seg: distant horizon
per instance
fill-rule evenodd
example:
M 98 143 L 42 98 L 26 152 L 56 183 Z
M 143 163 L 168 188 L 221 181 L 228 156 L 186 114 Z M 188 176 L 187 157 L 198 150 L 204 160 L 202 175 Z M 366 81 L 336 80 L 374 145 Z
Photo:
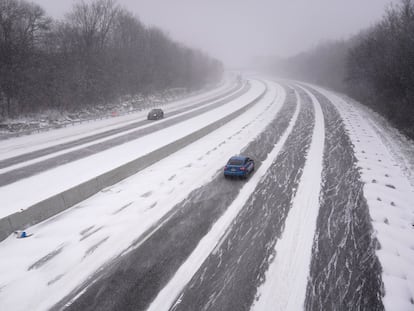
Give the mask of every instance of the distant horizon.
M 295 0 L 285 4 L 281 1 L 263 0 L 258 3 L 249 2 L 241 3 L 235 0 L 229 0 L 222 4 L 219 0 L 213 0 L 206 3 L 196 3 L 190 0 L 179 0 L 172 3 L 160 0 L 119 0 L 115 2 L 135 14 L 145 25 L 158 27 L 168 34 L 173 40 L 198 49 L 222 61 L 227 68 L 249 67 L 253 61 L 259 58 L 272 56 L 277 57 L 289 57 L 308 50 L 325 41 L 346 39 L 371 26 L 378 22 L 384 14 L 387 5 L 399 3 L 399 0 L 368 0 L 363 2 L 352 0 L 346 2 L 338 1 L 316 0 L 311 3 L 305 0 Z M 45 9 L 46 13 L 56 19 L 62 19 L 76 1 L 32 0 Z

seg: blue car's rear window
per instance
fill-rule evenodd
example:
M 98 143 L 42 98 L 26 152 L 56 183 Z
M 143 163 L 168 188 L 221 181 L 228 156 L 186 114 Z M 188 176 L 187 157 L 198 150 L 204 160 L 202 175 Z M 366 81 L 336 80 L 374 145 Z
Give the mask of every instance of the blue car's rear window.
M 228 165 L 242 165 L 243 163 L 243 161 L 242 160 L 234 159 L 230 159 L 228 163 Z

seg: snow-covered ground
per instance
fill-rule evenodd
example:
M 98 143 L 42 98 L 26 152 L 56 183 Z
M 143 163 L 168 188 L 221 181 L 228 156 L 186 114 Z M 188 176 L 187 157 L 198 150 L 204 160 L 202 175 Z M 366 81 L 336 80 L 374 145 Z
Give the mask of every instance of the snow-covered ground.
M 374 237 L 379 241 L 379 246 L 376 252 L 383 270 L 382 275 L 384 286 L 384 295 L 383 302 L 386 310 L 414 310 L 414 188 L 408 179 L 414 176 L 411 165 L 414 154 L 409 155 L 405 150 L 412 150 L 413 145 L 403 145 L 393 129 L 388 129 L 384 123 L 380 124 L 375 114 L 370 113 L 364 108 L 331 92 L 318 88 L 318 90 L 327 96 L 335 105 L 342 117 L 354 147 L 355 153 L 359 163 L 361 175 L 364 182 L 364 195 L 367 200 L 374 230 Z
M 252 139 L 259 134 L 273 118 L 283 102 L 284 92 L 281 87 L 270 85 L 268 94 L 255 106 L 238 118 L 198 141 L 128 179 L 112 187 L 108 188 L 91 198 L 49 220 L 28 229 L 35 236 L 18 240 L 11 236 L 0 244 L 0 253 L 9 255 L 0 257 L 0 309 L 11 310 L 42 310 L 47 309 L 72 290 L 106 262 L 115 257 L 128 247 L 134 240 L 149 228 L 175 205 L 186 197 L 190 191 L 212 179 L 222 167 L 226 159 L 241 149 Z M 265 87 L 260 83 L 252 81 L 252 92 L 221 108 L 205 114 L 203 118 L 179 124 L 173 133 L 187 132 L 226 113 L 226 109 L 233 110 L 247 102 Z M 137 150 L 137 146 L 133 145 L 113 156 L 114 160 L 128 150 Z M 163 139 L 171 135 L 172 130 L 168 130 Z M 276 95 L 276 103 L 272 104 Z
M 366 106 L 363 105 L 346 96 L 340 94 L 336 94 L 347 102 L 351 103 L 356 108 L 358 112 L 370 125 L 387 148 L 404 174 L 409 180 L 412 186 L 414 187 L 414 141 L 405 136 L 395 128 L 383 117 Z

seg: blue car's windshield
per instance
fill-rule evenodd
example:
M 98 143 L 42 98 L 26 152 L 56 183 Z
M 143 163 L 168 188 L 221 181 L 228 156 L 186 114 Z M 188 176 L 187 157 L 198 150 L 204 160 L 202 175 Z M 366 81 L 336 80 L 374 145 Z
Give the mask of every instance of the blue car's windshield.
M 242 165 L 243 163 L 243 161 L 238 159 L 230 159 L 228 163 L 228 165 Z

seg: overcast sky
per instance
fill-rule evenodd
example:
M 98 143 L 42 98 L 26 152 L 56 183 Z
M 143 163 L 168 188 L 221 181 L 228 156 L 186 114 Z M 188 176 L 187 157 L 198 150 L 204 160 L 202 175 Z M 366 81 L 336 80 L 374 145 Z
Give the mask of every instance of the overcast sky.
M 145 24 L 158 26 L 167 32 L 173 39 L 203 50 L 209 54 L 222 60 L 227 66 L 235 67 L 247 64 L 254 58 L 268 55 L 289 56 L 305 50 L 312 47 L 322 40 L 346 38 L 362 29 L 371 25 L 381 18 L 388 4 L 400 2 L 397 0 L 117 0 L 120 5 L 135 13 Z M 44 8 L 50 16 L 62 18 L 70 9 L 74 1 L 68 0 L 32 0 Z

